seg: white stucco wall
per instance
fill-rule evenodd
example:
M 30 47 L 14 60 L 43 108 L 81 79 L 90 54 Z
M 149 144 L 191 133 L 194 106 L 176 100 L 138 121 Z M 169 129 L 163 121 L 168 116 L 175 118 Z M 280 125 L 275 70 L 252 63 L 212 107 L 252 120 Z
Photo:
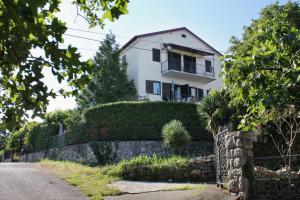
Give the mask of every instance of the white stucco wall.
M 129 78 L 135 80 L 138 94 L 140 96 L 148 98 L 151 100 L 162 100 L 162 94 L 160 95 L 146 94 L 146 80 L 158 81 L 162 82 L 171 83 L 173 80 L 175 84 L 183 85 L 188 83 L 190 87 L 200 88 L 204 90 L 204 94 L 205 96 L 208 89 L 222 89 L 222 79 L 218 75 L 221 69 L 220 65 L 221 65 L 218 54 L 212 49 L 204 43 L 200 41 L 188 32 L 184 30 L 170 33 L 166 33 L 162 34 L 149 36 L 138 39 L 134 42 L 122 52 L 122 55 L 126 54 L 128 65 L 128 74 Z M 161 69 L 161 63 L 167 60 L 167 51 L 162 49 L 162 43 L 171 43 L 183 46 L 206 51 L 216 53 L 213 57 L 214 61 L 215 80 L 209 83 L 205 83 L 201 80 L 176 78 L 171 78 L 166 76 L 162 76 Z M 161 62 L 157 62 L 152 61 L 152 48 L 161 49 Z M 205 64 L 205 58 L 197 55 L 197 63 Z M 181 34 L 185 34 L 186 36 L 184 39 Z M 189 53 L 181 52 L 187 55 L 191 55 Z

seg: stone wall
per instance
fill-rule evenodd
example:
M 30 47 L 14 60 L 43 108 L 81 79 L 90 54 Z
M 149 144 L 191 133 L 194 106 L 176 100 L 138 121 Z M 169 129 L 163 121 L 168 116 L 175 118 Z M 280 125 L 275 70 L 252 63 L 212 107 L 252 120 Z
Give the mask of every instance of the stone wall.
M 140 155 L 146 155 L 150 156 L 155 154 L 159 156 L 170 155 L 173 153 L 169 150 L 165 150 L 162 143 L 159 141 L 104 141 L 102 142 L 95 142 L 72 145 L 56 148 L 45 151 L 28 154 L 20 157 L 20 161 L 27 162 L 33 162 L 38 161 L 42 159 L 47 158 L 59 160 L 66 160 L 85 163 L 90 164 L 112 162 L 117 162 L 124 159 L 129 159 L 135 156 Z M 213 153 L 213 143 L 208 141 L 193 141 L 184 148 L 182 153 L 189 156 L 193 157 L 202 156 L 208 155 Z
M 289 183 L 287 170 L 285 169 L 274 171 L 258 166 L 254 168 L 255 183 L 254 181 L 254 199 L 259 200 L 271 200 L 278 199 L 283 200 L 300 199 L 300 170 L 297 172 L 291 172 L 291 182 Z
M 241 200 L 246 200 L 251 199 L 253 178 L 253 153 L 252 149 L 253 147 L 251 135 L 246 132 L 237 131 L 239 132 L 232 132 L 225 136 L 226 154 L 227 159 L 228 179 L 229 180 L 228 184 L 228 188 L 230 192 L 235 194 L 239 196 Z
M 124 165 L 122 173 L 121 173 L 123 178 L 129 180 L 157 181 L 198 181 L 196 182 L 203 181 L 215 181 L 215 174 L 214 155 L 208 155 L 210 156 L 195 157 L 197 158 L 190 159 L 187 163 L 176 166 L 169 165 L 163 166 L 139 165 L 133 164 L 135 165 L 129 163 Z

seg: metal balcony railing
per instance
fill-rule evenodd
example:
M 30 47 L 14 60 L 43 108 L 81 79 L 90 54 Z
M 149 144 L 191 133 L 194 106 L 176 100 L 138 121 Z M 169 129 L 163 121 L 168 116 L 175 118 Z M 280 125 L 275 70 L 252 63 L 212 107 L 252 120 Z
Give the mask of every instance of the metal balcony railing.
M 209 67 L 202 64 L 197 63 L 193 62 L 186 61 L 182 62 L 170 62 L 167 60 L 161 63 L 161 72 L 164 73 L 168 72 L 169 71 L 175 71 L 179 72 L 188 73 L 196 75 L 200 75 L 209 77 L 213 78 L 215 77 L 214 73 L 214 69 L 213 66 Z M 209 71 L 207 70 L 208 68 L 209 70 Z

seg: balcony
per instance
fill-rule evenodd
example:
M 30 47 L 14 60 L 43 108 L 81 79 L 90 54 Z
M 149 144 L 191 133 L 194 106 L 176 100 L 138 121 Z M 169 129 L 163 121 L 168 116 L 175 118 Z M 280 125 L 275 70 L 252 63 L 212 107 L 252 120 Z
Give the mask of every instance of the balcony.
M 193 80 L 200 81 L 204 83 L 208 83 L 214 81 L 215 79 L 214 70 L 213 66 L 208 66 L 201 64 L 195 62 L 197 61 L 186 61 L 189 59 L 180 60 L 182 59 L 177 56 L 178 57 L 174 59 L 174 57 L 169 56 L 168 60 L 161 63 L 161 70 L 162 76 L 173 78 L 176 78 L 188 80 Z

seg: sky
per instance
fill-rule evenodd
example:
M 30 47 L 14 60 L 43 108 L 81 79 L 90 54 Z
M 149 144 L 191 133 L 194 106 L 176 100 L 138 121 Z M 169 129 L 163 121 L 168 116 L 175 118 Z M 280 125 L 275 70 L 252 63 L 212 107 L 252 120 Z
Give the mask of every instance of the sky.
M 116 35 L 117 42 L 121 45 L 125 44 L 134 35 L 181 27 L 186 27 L 201 38 L 221 52 L 225 52 L 230 46 L 229 39 L 233 36 L 240 37 L 243 31 L 243 27 L 251 24 L 251 20 L 259 17 L 260 10 L 267 5 L 276 2 L 276 0 L 150 0 L 131 0 L 128 7 L 129 13 L 120 17 L 119 19 L 113 22 L 107 22 L 103 30 L 99 27 L 93 29 L 89 29 L 88 23 L 82 18 L 77 15 L 76 7 L 71 4 L 71 0 L 62 0 L 60 11 L 57 15 L 61 20 L 67 23 L 68 28 L 67 34 L 72 35 L 91 38 L 95 40 L 102 40 L 110 30 Z M 99 46 L 99 42 L 86 40 L 65 35 L 63 47 L 65 47 L 70 44 L 78 48 L 83 60 L 92 58 Z M 55 99 L 51 99 L 47 111 L 48 112 L 58 109 L 70 109 L 76 107 L 75 98 L 67 98 L 59 97 Z M 66 87 L 66 83 L 58 84 L 56 80 L 52 77 L 50 71 L 45 71 L 45 76 L 44 80 L 48 86 L 56 91 Z M 95 33 L 76 31 L 75 29 L 97 32 Z M 286 0 L 279 0 L 280 5 L 288 1 Z

